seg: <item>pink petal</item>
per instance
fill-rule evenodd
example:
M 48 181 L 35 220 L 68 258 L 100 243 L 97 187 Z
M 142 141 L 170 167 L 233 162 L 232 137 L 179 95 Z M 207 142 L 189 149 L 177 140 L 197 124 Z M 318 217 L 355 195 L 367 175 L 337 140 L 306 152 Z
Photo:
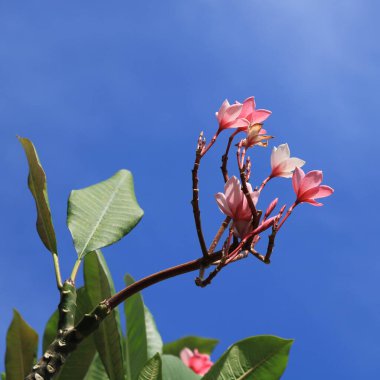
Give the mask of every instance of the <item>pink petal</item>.
M 274 147 L 272 151 L 271 158 L 271 164 L 272 170 L 290 157 L 290 151 L 288 145 L 289 144 L 282 144 L 277 147 L 279 148 Z
M 318 193 L 313 197 L 316 198 L 321 198 L 329 196 L 333 193 L 334 193 L 334 189 L 331 188 L 331 187 L 324 185 L 320 185 L 319 188 Z
M 218 206 L 222 213 L 228 216 L 233 217 L 233 214 L 229 207 L 228 203 L 224 194 L 222 193 L 217 193 L 215 196 L 216 201 L 218 205 Z
M 180 351 L 180 357 L 183 362 L 186 366 L 190 366 L 189 365 L 190 358 L 194 356 L 193 352 L 188 348 L 186 347 Z
M 250 195 L 252 199 L 255 206 L 256 206 L 256 205 L 258 201 L 259 195 L 260 197 L 260 192 L 258 191 L 252 191 L 254 192 L 250 192 Z
M 294 171 L 296 167 L 302 167 L 305 163 L 305 161 L 299 159 L 294 157 L 285 160 L 272 169 L 272 175 L 273 177 L 278 176 L 289 178 L 292 176 L 292 172 Z
M 319 190 L 319 186 L 316 186 L 302 193 L 299 192 L 297 199 L 299 202 L 303 202 L 308 199 L 314 199 Z
M 308 172 L 305 176 L 302 181 L 302 183 L 299 189 L 298 195 L 300 195 L 304 193 L 308 190 L 317 186 L 319 186 L 322 181 L 323 177 L 323 175 L 322 171 L 317 170 L 313 170 L 313 171 Z
M 250 97 L 245 100 L 244 99 L 243 105 L 239 118 L 247 118 L 247 116 L 251 114 L 255 109 L 256 105 L 255 104 L 254 96 Z
M 302 169 L 301 169 L 297 167 L 294 172 L 292 177 L 292 181 L 294 192 L 295 190 L 296 195 L 298 195 L 300 185 L 302 181 L 305 176 L 305 174 Z
M 220 122 L 220 128 L 224 129 L 229 127 L 227 125 L 236 120 L 240 113 L 242 108 L 242 105 L 238 104 L 234 104 L 230 106 L 225 110 L 225 111 Z
M 227 108 L 231 106 L 230 105 L 227 99 L 225 99 L 220 108 L 218 112 L 216 112 L 216 116 L 219 123 L 220 123 Z
M 323 206 L 323 204 L 315 201 L 314 199 L 308 199 L 306 200 L 305 200 L 301 203 L 308 203 L 314 206 L 321 207 L 319 206 Z
M 235 176 L 231 176 L 225 184 L 224 187 L 224 193 L 226 197 L 226 199 L 229 199 L 234 197 L 234 193 L 241 188 L 240 183 L 240 181 Z
M 242 238 L 248 233 L 252 230 L 252 225 L 250 220 L 234 220 L 233 225 L 234 229 L 234 233 L 236 237 Z
M 272 112 L 268 110 L 260 109 L 252 112 L 252 113 L 248 118 L 251 124 L 261 123 L 265 121 L 271 114 Z

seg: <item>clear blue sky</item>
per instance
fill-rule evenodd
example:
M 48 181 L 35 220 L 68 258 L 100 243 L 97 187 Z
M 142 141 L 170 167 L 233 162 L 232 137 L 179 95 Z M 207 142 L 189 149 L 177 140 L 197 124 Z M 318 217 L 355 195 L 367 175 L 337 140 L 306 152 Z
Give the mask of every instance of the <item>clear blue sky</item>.
M 6 332 L 14 306 L 41 335 L 46 320 L 58 303 L 50 257 L 35 233 L 35 207 L 26 185 L 27 164 L 16 134 L 33 139 L 48 176 L 49 191 L 63 269 L 67 276 L 76 257 L 65 222 L 68 192 L 104 180 L 121 168 L 133 170 L 138 201 L 146 213 L 142 222 L 123 242 L 104 250 L 118 289 L 122 287 L 122 276 L 128 271 L 136 278 L 200 256 L 192 218 L 190 173 L 197 135 L 203 129 L 209 138 L 217 128 L 214 113 L 225 98 L 242 100 L 254 94 L 259 107 L 274 111 L 265 128 L 276 137 L 271 146 L 288 142 L 293 154 L 308 161 L 304 169 L 323 169 L 326 184 L 335 188 L 335 195 L 326 199 L 321 209 L 308 205 L 298 208 L 278 237 L 272 265 L 266 267 L 253 258 L 226 268 L 206 290 L 193 286 L 194 273 L 173 279 L 143 292 L 166 342 L 189 333 L 221 338 L 214 359 L 234 341 L 255 334 L 273 334 L 296 339 L 284 379 L 379 379 L 380 302 L 379 289 L 380 253 L 378 249 L 378 168 L 380 53 L 378 41 L 380 5 L 375 1 L 343 0 L 277 1 L 173 0 L 142 2 L 67 2 L 61 4 L 45 1 L 22 3 L 0 2 L 0 162 L 2 174 L 1 199 L 0 353 L 3 357 Z M 201 201 L 206 237 L 210 239 L 222 219 L 212 195 L 224 188 L 219 168 L 220 143 L 201 169 Z M 284 203 L 294 200 L 290 182 L 280 178 L 272 183 L 262 204 L 277 194 Z M 270 149 L 256 150 L 253 185 L 268 174 Z

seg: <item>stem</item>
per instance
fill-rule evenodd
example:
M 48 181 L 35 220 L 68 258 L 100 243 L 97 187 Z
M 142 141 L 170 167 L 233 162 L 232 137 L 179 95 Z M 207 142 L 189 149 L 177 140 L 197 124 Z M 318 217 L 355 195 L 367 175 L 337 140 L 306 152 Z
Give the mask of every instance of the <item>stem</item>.
M 229 138 L 227 146 L 225 153 L 222 157 L 222 166 L 219 168 L 221 168 L 223 177 L 225 182 L 227 182 L 229 178 L 228 174 L 227 165 L 229 152 L 232 142 L 234 138 L 240 131 L 238 130 L 236 130 Z
M 150 286 L 167 279 L 173 277 L 186 273 L 200 269 L 202 267 L 206 267 L 214 262 L 219 260 L 222 256 L 222 251 L 218 251 L 205 257 L 198 259 L 166 269 L 148 276 L 136 282 L 125 288 L 106 300 L 111 310 L 131 296 Z
M 78 258 L 75 263 L 71 274 L 70 279 L 74 284 L 75 282 L 75 280 L 79 269 L 81 264 L 81 259 Z
M 69 354 L 75 350 L 82 340 L 94 332 L 99 326 L 106 316 L 110 314 L 113 309 L 128 298 L 146 288 L 157 283 L 172 277 L 200 269 L 213 263 L 221 259 L 222 255 L 222 251 L 218 251 L 208 256 L 166 269 L 148 276 L 130 285 L 108 299 L 101 302 L 92 312 L 85 314 L 81 321 L 73 328 L 58 332 L 57 336 L 42 357 L 41 357 L 25 380 L 51 380 L 58 372 Z
M 244 166 L 240 171 L 240 176 L 242 184 L 242 189 L 244 194 L 246 198 L 252 214 L 252 223 L 255 228 L 256 226 L 258 217 L 256 208 L 254 204 L 251 196 L 248 189 L 247 184 L 245 170 Z
M 60 291 L 61 290 L 63 285 L 60 270 L 58 254 L 57 253 L 53 253 L 53 259 L 55 272 L 57 287 Z
M 214 252 L 215 249 L 220 239 L 227 227 L 231 220 L 231 217 L 227 216 L 219 229 L 209 248 L 208 253 L 209 255 Z
M 265 186 L 269 181 L 272 177 L 270 176 L 272 175 L 269 176 L 263 181 L 258 190 L 260 192 L 262 191 Z
M 218 135 L 218 133 L 215 135 L 214 135 L 210 142 L 207 146 L 202 149 L 201 153 L 201 157 L 205 155 L 210 148 L 212 147 L 216 140 Z
M 200 163 L 202 156 L 201 149 L 198 148 L 196 152 L 196 156 L 193 169 L 192 170 L 193 197 L 191 202 L 193 209 L 194 219 L 199 242 L 202 250 L 203 257 L 207 257 L 208 254 L 206 245 L 202 230 L 201 223 L 201 219 L 199 205 L 199 190 L 198 185 L 199 181 L 198 176 L 198 171 Z
M 294 203 L 293 203 L 291 207 L 288 210 L 284 218 L 278 226 L 277 229 L 277 231 L 281 228 L 284 223 L 288 218 L 291 214 L 293 210 L 297 205 L 298 203 L 296 202 Z

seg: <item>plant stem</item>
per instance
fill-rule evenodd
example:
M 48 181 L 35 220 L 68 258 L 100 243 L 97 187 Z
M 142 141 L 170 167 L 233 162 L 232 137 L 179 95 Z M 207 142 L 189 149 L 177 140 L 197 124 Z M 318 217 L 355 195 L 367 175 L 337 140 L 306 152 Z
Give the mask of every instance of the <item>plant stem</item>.
M 194 219 L 198 238 L 204 259 L 208 256 L 205 240 L 203 234 L 201 223 L 201 215 L 199 205 L 199 189 L 198 182 L 199 184 L 198 174 L 198 170 L 200 165 L 200 161 L 202 157 L 201 150 L 199 146 L 196 152 L 196 156 L 193 169 L 192 170 L 192 177 L 193 195 L 191 203 L 193 208 Z
M 57 253 L 53 253 L 53 259 L 55 272 L 57 287 L 60 291 L 62 287 L 63 286 L 62 279 L 60 271 L 59 260 L 58 255 Z
M 173 277 L 186 273 L 197 270 L 201 268 L 209 265 L 219 260 L 222 256 L 222 251 L 218 251 L 205 257 L 182 264 L 157 272 L 142 279 L 134 283 L 120 291 L 105 301 L 109 306 L 111 310 L 131 296 L 150 286 L 167 279 Z
M 207 266 L 221 259 L 222 255 L 222 251 L 218 251 L 208 256 L 166 269 L 148 276 L 130 285 L 108 299 L 103 301 L 92 311 L 84 316 L 74 328 L 59 331 L 56 337 L 42 357 L 41 357 L 25 380 L 51 380 L 60 369 L 68 355 L 74 351 L 83 339 L 93 333 L 99 326 L 106 316 L 110 314 L 113 309 L 128 298 L 146 288 L 157 283 L 175 276 L 197 270 L 202 267 Z M 236 248 L 232 245 L 231 249 Z
M 71 274 L 70 278 L 73 283 L 75 283 L 75 280 L 82 260 L 78 258 L 75 263 Z

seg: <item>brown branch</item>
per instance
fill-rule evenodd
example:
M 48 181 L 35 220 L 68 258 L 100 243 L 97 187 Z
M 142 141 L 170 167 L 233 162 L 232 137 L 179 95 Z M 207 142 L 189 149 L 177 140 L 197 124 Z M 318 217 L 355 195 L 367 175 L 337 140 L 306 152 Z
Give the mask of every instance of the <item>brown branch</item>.
M 222 172 L 223 177 L 225 182 L 227 182 L 229 178 L 228 173 L 227 165 L 229 152 L 232 142 L 237 133 L 241 132 L 238 130 L 236 130 L 229 138 L 227 146 L 225 153 L 222 157 L 222 165 L 220 168 Z
M 191 203 L 192 204 L 195 224 L 198 237 L 203 256 L 203 257 L 207 257 L 208 253 L 205 241 L 203 234 L 201 223 L 201 218 L 199 204 L 199 189 L 198 185 L 199 181 L 198 176 L 198 170 L 200 165 L 200 161 L 202 157 L 202 149 L 204 145 L 203 134 L 201 134 L 199 139 L 197 148 L 196 152 L 196 156 L 193 169 L 192 170 L 192 177 L 193 195 Z
M 267 251 L 265 257 L 265 263 L 269 264 L 270 263 L 270 259 L 274 248 L 275 242 L 275 238 L 278 230 L 274 227 L 272 227 L 272 232 L 270 236 L 269 234 L 268 241 Z
M 256 228 L 258 220 L 258 213 L 251 196 L 247 186 L 245 169 L 244 165 L 240 171 L 240 175 L 242 187 L 242 190 L 247 200 L 250 209 L 252 214 L 252 225 Z
M 111 297 L 106 301 L 108 304 L 111 310 L 113 309 L 128 298 L 138 292 L 152 285 L 172 277 L 200 269 L 202 267 L 206 267 L 215 262 L 221 259 L 222 255 L 222 249 L 208 256 L 166 269 L 146 277 L 136 282 L 125 288 Z
M 226 260 L 228 256 L 227 255 L 230 247 L 232 235 L 233 233 L 233 229 L 231 228 L 228 236 L 224 244 L 222 251 L 222 257 L 216 267 L 208 276 L 204 281 L 201 277 L 197 278 L 195 282 L 197 286 L 204 287 L 205 287 L 210 284 L 213 279 L 221 270 L 225 265 Z
M 252 255 L 258 259 L 266 264 L 270 264 L 270 259 L 274 248 L 275 240 L 276 235 L 278 231 L 276 227 L 274 226 L 273 225 L 271 235 L 268 236 L 268 241 L 267 250 L 265 256 L 261 254 L 254 249 L 252 245 L 249 251 Z
M 209 254 L 213 253 L 220 239 L 227 227 L 231 220 L 231 217 L 227 216 L 219 229 L 209 248 L 208 253 Z

